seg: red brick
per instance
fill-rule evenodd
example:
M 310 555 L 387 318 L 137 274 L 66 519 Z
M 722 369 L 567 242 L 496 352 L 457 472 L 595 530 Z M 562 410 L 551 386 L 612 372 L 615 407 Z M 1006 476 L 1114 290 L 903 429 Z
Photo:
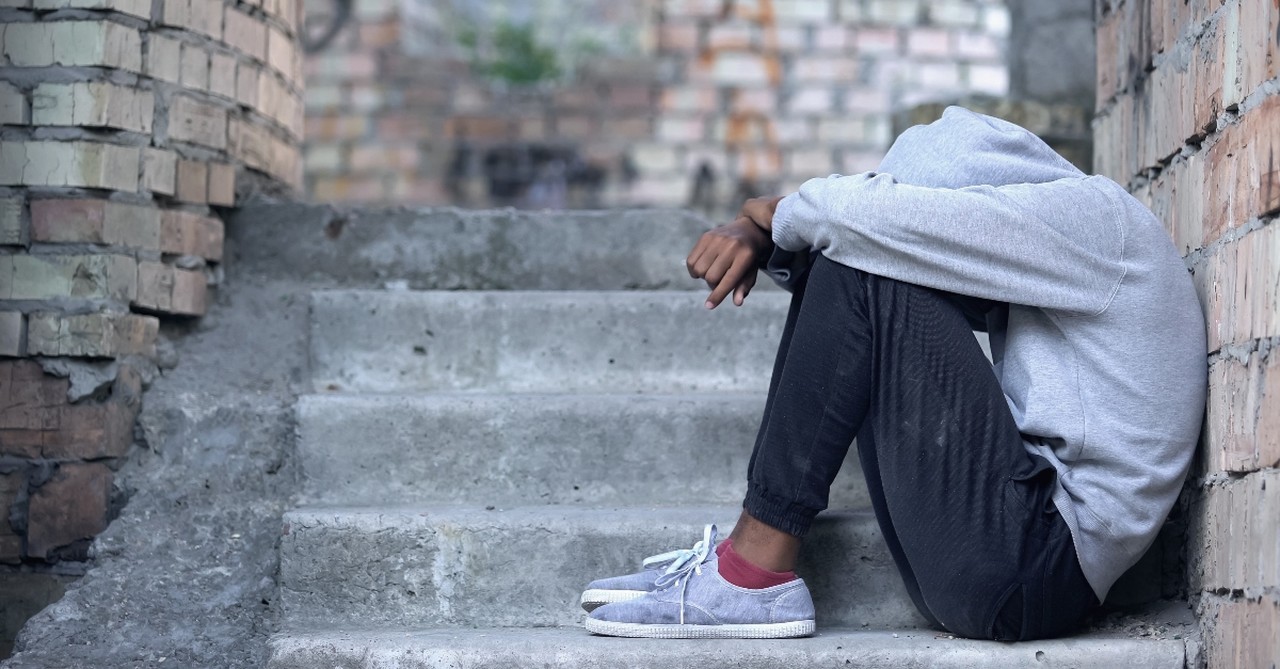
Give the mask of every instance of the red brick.
M 109 397 L 102 402 L 88 401 L 71 405 L 67 398 L 68 380 L 44 374 L 37 364 L 24 361 L 0 364 L 0 397 L 6 404 L 0 412 L 0 454 L 36 459 L 91 459 L 123 456 L 132 442 L 133 424 L 140 407 L 141 380 L 137 372 L 127 365 L 121 367 Z
M 713 51 L 730 50 L 738 50 L 745 51 L 755 49 L 758 29 L 756 25 L 740 22 L 734 23 L 718 23 L 711 26 L 707 36 L 707 48 Z
M 227 133 L 227 112 L 222 108 L 201 102 L 187 96 L 177 96 L 170 109 L 169 124 L 169 138 L 191 142 L 215 149 L 222 149 L 226 147 Z
M 653 104 L 653 90 L 650 86 L 634 85 L 622 85 L 612 87 L 610 91 L 609 104 L 612 109 L 617 110 L 650 109 Z
M 517 132 L 510 120 L 504 117 L 468 116 L 460 116 L 446 120 L 444 127 L 444 137 L 451 139 L 460 139 L 488 141 L 494 141 L 508 139 Z
M 367 172 L 371 171 L 376 172 L 414 170 L 419 165 L 420 157 L 418 148 L 411 144 L 406 145 L 359 145 L 352 149 L 349 165 L 351 170 Z
M 436 134 L 432 131 L 433 119 L 421 114 L 398 113 L 394 115 L 381 117 L 378 122 L 377 131 L 378 137 L 384 140 L 402 140 L 417 141 L 430 139 Z
M 28 517 L 27 555 L 43 559 L 56 549 L 81 540 L 92 539 L 106 527 L 108 506 L 113 478 L 111 470 L 102 463 L 68 463 L 60 466 L 51 479 L 31 493 Z
M 310 116 L 306 118 L 306 124 L 305 133 L 308 140 L 325 140 L 357 139 L 365 137 L 369 134 L 370 125 L 368 117 L 358 116 L 342 116 L 331 115 L 327 116 Z
M 260 20 L 238 11 L 229 5 L 225 7 L 224 41 L 230 46 L 260 61 L 266 61 L 267 38 L 266 25 Z
M 19 469 L 10 473 L 0 473 L 0 563 L 7 564 L 20 564 L 22 555 L 22 538 L 13 529 L 8 520 L 11 508 L 20 493 L 25 492 L 27 485 L 26 471 Z
M 1228 34 L 1228 49 L 1224 51 L 1224 58 L 1233 61 L 1236 65 L 1237 79 L 1226 97 L 1225 104 L 1230 107 L 1238 103 L 1253 92 L 1262 84 L 1280 75 L 1280 47 L 1276 41 L 1277 31 L 1280 27 L 1280 7 L 1275 6 L 1274 2 L 1261 2 L 1254 0 L 1232 0 L 1225 11 L 1228 31 L 1237 27 L 1229 22 L 1238 15 L 1238 30 Z
M 165 211 L 162 217 L 160 247 L 165 254 L 198 256 L 211 261 L 219 261 L 222 257 L 224 234 L 224 225 L 220 219 L 179 211 Z
M 1121 44 L 1120 39 L 1121 16 L 1115 12 L 1099 19 L 1096 35 L 1096 92 L 1097 108 L 1100 112 L 1120 91 L 1120 69 L 1122 61 L 1119 57 Z

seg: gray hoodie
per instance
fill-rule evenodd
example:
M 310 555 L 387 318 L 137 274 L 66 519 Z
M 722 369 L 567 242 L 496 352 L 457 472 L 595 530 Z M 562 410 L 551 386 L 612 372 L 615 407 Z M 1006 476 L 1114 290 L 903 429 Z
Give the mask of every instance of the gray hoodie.
M 1009 123 L 952 106 L 937 123 L 908 129 L 892 146 L 877 172 L 810 180 L 779 203 L 772 226 L 776 249 L 767 269 L 785 288 L 802 272 L 811 249 L 843 265 L 893 279 L 1008 304 L 987 317 L 995 370 L 1028 451 L 1048 459 L 1059 473 L 1053 500 L 1070 528 L 1083 572 L 1101 601 L 1114 583 L 1147 550 L 1181 489 L 1200 430 L 1207 383 L 1205 323 L 1188 271 L 1158 220 L 1114 181 L 1081 173 L 1030 132 Z

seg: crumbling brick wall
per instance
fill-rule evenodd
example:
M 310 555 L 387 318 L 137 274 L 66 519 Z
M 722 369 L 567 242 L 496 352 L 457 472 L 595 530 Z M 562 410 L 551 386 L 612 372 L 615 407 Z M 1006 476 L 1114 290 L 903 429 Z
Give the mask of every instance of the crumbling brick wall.
M 1126 184 L 1163 219 L 1193 273 L 1208 325 L 1209 397 L 1198 462 L 1188 486 L 1191 531 L 1187 548 L 1191 594 L 1200 617 L 1209 667 L 1275 667 L 1280 658 L 1280 388 L 1280 228 L 1274 220 L 1280 211 L 1280 94 L 1275 81 L 1280 67 L 1280 5 L 1272 0 L 1098 0 L 1098 116 L 1095 127 L 1097 171 Z
M 1003 53 L 1010 13 L 1002 0 L 648 0 L 624 6 L 639 33 L 635 54 L 610 52 L 583 64 L 575 77 L 521 90 L 497 86 L 472 73 L 451 32 L 447 8 L 464 0 L 356 0 L 354 18 L 331 48 L 308 59 L 306 182 L 309 195 L 319 200 L 418 202 L 437 204 L 555 206 L 690 205 L 718 209 L 753 192 L 786 192 L 811 177 L 874 168 L 891 140 L 891 111 L 919 103 L 980 93 L 999 96 L 1008 91 L 1009 79 Z M 569 172 L 569 194 L 556 200 L 554 187 L 536 187 L 532 198 L 492 198 L 484 166 L 491 150 L 533 145 L 569 151 L 556 157 Z M 555 31 L 591 34 L 593 25 L 556 25 Z M 415 55 L 405 44 L 421 42 L 432 48 Z M 528 7 L 555 3 L 551 0 L 529 0 Z M 596 189 L 586 197 L 574 197 L 577 189 Z M 580 5 L 624 5 L 591 1 Z
M 256 191 L 289 192 L 300 184 L 301 56 L 297 38 L 299 8 L 294 0 L 3 0 L 0 4 L 0 563 L 83 558 L 88 541 L 106 525 L 114 471 L 131 446 L 143 383 L 153 367 L 161 321 L 203 315 L 223 251 L 223 225 L 216 213 Z

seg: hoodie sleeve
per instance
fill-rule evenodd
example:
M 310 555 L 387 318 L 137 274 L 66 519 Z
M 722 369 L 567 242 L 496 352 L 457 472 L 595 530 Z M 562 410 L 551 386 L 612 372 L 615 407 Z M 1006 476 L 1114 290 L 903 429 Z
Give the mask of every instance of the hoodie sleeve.
M 838 263 L 884 277 L 974 297 L 1085 314 L 1098 314 L 1106 308 L 1124 273 L 1124 209 L 1095 177 L 1066 178 L 1044 183 L 969 187 L 957 189 L 920 187 L 900 183 L 888 174 L 868 174 L 813 179 L 779 203 L 773 221 L 773 239 L 780 250 L 796 252 L 811 248 Z

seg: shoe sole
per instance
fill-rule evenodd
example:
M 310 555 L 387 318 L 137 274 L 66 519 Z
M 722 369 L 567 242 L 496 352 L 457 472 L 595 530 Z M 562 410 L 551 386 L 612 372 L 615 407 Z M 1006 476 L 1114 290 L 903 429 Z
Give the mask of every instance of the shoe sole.
M 590 589 L 583 592 L 580 603 L 583 609 L 590 612 L 605 604 L 628 601 L 638 598 L 646 594 L 646 591 L 632 590 L 618 590 Z
M 814 620 L 795 621 L 783 623 L 760 624 L 693 625 L 628 623 L 604 621 L 588 618 L 584 623 L 587 630 L 594 634 L 619 637 L 676 639 L 719 638 L 774 639 L 813 636 L 815 629 Z

